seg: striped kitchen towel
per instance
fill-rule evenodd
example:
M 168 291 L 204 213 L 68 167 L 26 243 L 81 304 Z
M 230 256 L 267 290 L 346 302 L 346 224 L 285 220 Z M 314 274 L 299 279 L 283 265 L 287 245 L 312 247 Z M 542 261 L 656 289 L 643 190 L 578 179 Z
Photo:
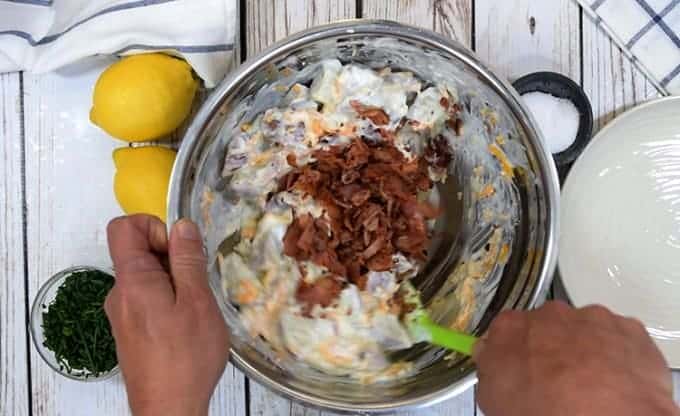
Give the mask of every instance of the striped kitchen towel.
M 85 57 L 101 54 L 123 55 L 153 51 L 163 51 L 181 56 L 189 62 L 209 88 L 221 80 L 234 63 L 234 44 L 238 27 L 237 16 L 237 0 L 0 0 L 0 73 L 23 70 L 39 73 L 50 71 L 69 64 Z
M 680 94 L 680 0 L 577 0 L 586 12 L 592 16 L 597 24 L 603 27 L 640 69 L 642 69 L 659 90 L 665 94 Z

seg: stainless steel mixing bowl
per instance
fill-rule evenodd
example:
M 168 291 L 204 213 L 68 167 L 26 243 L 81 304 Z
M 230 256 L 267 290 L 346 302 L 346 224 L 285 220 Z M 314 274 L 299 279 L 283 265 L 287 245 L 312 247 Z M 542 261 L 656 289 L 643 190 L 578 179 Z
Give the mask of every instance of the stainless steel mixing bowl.
M 431 32 L 385 21 L 358 21 L 342 22 L 312 29 L 287 38 L 246 62 L 214 90 L 193 121 L 182 143 L 171 179 L 168 218 L 170 224 L 184 216 L 201 222 L 204 234 L 209 234 L 216 225 L 203 222 L 201 212 L 202 183 L 206 174 L 218 176 L 219 168 L 205 169 L 207 154 L 214 150 L 214 144 L 225 137 L 222 129 L 225 123 L 235 126 L 261 109 L 243 110 L 243 102 L 249 102 L 266 85 L 282 75 L 276 70 L 292 60 L 303 67 L 324 57 L 335 56 L 341 60 L 412 69 L 406 62 L 412 62 L 429 71 L 442 71 L 453 74 L 502 110 L 526 151 L 530 175 L 516 175 L 515 182 L 520 204 L 511 256 L 493 293 L 474 329 L 477 334 L 483 332 L 493 317 L 503 308 L 530 309 L 543 299 L 555 268 L 558 212 L 558 181 L 550 153 L 543 147 L 537 129 L 513 88 L 481 64 L 472 52 L 451 40 Z M 304 372 L 286 372 L 252 345 L 260 341 L 234 335 L 231 351 L 231 361 L 248 376 L 278 393 L 311 406 L 343 412 L 360 413 L 378 413 L 407 408 L 428 406 L 458 395 L 476 382 L 475 368 L 471 360 L 463 357 L 445 359 L 443 354 L 439 354 L 413 375 L 391 382 L 362 385 L 335 377 L 312 376 Z M 210 280 L 227 322 L 232 326 L 236 325 L 234 309 L 223 296 L 217 271 L 211 266 Z M 372 41 L 386 38 L 392 41 L 384 44 Z M 208 243 L 209 250 L 216 250 L 214 241 Z

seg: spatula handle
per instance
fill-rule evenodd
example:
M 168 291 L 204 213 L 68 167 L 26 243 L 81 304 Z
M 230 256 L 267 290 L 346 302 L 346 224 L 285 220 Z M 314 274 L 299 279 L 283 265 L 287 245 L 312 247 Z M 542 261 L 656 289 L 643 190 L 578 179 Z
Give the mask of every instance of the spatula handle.
M 455 331 L 436 324 L 427 316 L 423 316 L 418 321 L 418 325 L 430 335 L 430 342 L 438 346 L 453 350 L 471 357 L 472 353 L 473 347 L 477 340 L 477 337 L 461 333 Z

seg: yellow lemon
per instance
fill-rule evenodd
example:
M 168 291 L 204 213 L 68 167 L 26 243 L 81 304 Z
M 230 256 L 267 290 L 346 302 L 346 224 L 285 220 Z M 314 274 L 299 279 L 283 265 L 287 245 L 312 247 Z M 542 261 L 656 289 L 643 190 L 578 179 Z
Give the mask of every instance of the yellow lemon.
M 114 180 L 114 193 L 119 204 L 126 214 L 144 213 L 154 215 L 165 221 L 166 217 L 166 201 L 170 176 L 176 155 L 175 151 L 167 148 L 155 146 L 145 146 L 134 148 L 122 148 L 114 150 L 113 158 L 116 169 Z
M 198 87 L 198 81 L 193 78 L 191 68 L 185 61 L 158 53 L 126 57 L 113 64 L 101 74 L 94 88 L 93 103 L 90 113 L 90 120 L 112 136 L 130 142 L 153 140 L 169 134 L 176 129 L 189 114 L 194 97 Z

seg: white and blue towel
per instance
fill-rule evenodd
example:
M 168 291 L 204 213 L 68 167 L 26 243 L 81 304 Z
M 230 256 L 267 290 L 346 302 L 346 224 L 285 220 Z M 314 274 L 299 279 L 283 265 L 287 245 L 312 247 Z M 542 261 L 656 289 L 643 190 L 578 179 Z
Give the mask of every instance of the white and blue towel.
M 169 52 L 181 56 L 189 62 L 209 88 L 221 80 L 234 63 L 235 38 L 238 32 L 237 9 L 237 0 L 0 0 L 0 73 L 23 70 L 41 73 L 53 70 L 89 56 L 104 54 L 122 55 L 155 51 Z
M 646 74 L 661 92 L 667 94 L 680 94 L 680 0 L 577 0 L 594 19 L 596 23 L 602 27 Z

